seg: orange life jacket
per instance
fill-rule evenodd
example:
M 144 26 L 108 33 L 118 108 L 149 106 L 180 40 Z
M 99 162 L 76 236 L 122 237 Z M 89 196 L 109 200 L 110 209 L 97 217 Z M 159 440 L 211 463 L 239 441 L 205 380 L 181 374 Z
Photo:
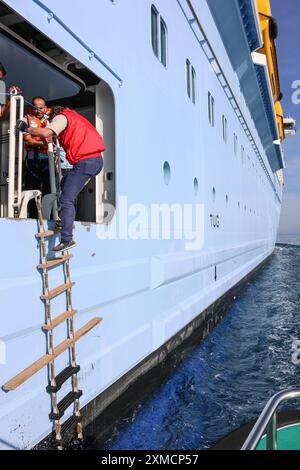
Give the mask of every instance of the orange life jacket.
M 31 114 L 27 114 L 27 121 L 29 126 L 32 127 L 40 128 L 44 128 L 48 125 L 48 121 L 49 120 L 45 119 L 42 121 L 38 118 L 35 116 Z M 30 146 L 30 144 L 25 144 L 25 150 L 28 151 L 38 151 L 39 153 L 43 153 L 47 154 L 48 152 L 48 145 L 44 145 L 39 148 Z M 43 141 L 43 138 L 36 136 L 31 136 L 32 139 L 36 141 Z M 50 113 L 51 109 L 50 108 L 46 108 L 46 114 Z M 29 113 L 31 110 L 30 108 Z

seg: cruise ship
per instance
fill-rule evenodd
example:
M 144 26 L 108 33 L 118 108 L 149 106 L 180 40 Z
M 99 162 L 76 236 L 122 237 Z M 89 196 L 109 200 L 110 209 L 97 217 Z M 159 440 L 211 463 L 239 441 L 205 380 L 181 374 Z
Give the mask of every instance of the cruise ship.
M 2 250 L 0 272 L 0 449 L 32 449 L 51 436 L 59 449 L 70 436 L 84 439 L 84 429 L 140 381 L 147 382 L 147 378 L 166 357 L 196 334 L 200 342 L 217 325 L 244 285 L 268 260 L 274 251 L 282 203 L 284 158 L 282 143 L 286 135 L 294 133 L 295 121 L 284 121 L 276 49 L 277 25 L 268 0 L 6 0 L 0 2 L 1 61 L 7 73 L 2 82 L 2 102 L 11 86 L 17 86 L 22 91 L 10 94 L 10 114 L 1 120 L 0 175 L 0 229 Z M 62 173 L 59 147 L 49 147 L 51 195 L 24 187 L 23 162 L 25 158 L 22 133 L 14 131 L 16 122 L 23 117 L 34 96 L 42 96 L 50 107 L 56 103 L 75 110 L 91 122 L 103 137 L 106 145 L 103 171 L 83 189 L 78 199 L 74 235 L 77 247 L 57 258 L 51 250 L 58 237 L 52 229 L 57 213 L 57 180 Z M 39 218 L 29 218 L 28 207 L 35 199 Z

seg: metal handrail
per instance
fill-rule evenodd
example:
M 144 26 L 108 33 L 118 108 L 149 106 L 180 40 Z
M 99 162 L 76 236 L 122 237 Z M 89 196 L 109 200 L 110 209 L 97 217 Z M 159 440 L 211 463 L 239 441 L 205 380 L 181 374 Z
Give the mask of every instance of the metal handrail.
M 277 409 L 284 401 L 296 398 L 300 398 L 300 389 L 291 389 L 289 390 L 282 391 L 276 394 L 269 400 L 241 449 L 242 450 L 255 450 L 262 438 L 267 429 L 267 450 L 277 450 Z
M 57 196 L 56 175 L 55 165 L 54 148 L 53 143 L 48 143 L 48 155 L 49 167 L 50 185 L 50 189 L 52 194 L 56 194 Z M 53 216 L 54 220 L 58 220 L 58 210 L 57 199 L 55 199 L 53 203 Z
M 9 154 L 8 177 L 8 217 L 14 217 L 14 208 L 20 204 L 21 198 L 22 172 L 23 146 L 23 136 L 22 132 L 19 132 L 18 159 L 18 167 L 17 187 L 15 181 L 16 155 L 16 140 L 15 127 L 17 119 L 17 101 L 19 101 L 19 113 L 18 119 L 22 119 L 24 115 L 24 98 L 20 95 L 11 95 L 10 100 L 10 113 L 9 136 Z M 15 191 L 17 189 L 17 200 L 15 203 Z
M 15 128 L 17 119 L 22 119 L 24 116 L 24 98 L 20 95 L 11 95 L 9 133 L 9 153 L 8 176 L 8 217 L 13 218 L 15 214 L 15 208 L 20 209 L 23 200 L 22 195 L 22 175 L 23 153 L 23 134 L 20 130 L 18 133 L 19 137 L 18 148 L 16 157 L 16 135 Z M 49 142 L 48 147 L 49 169 L 51 193 L 57 195 L 55 166 L 53 144 Z M 55 199 L 53 206 L 53 216 L 54 220 L 57 220 L 57 202 Z M 19 110 L 17 107 L 17 102 L 19 102 Z
M 18 154 L 18 173 L 17 194 L 17 199 L 16 204 L 19 209 L 21 202 L 22 184 L 22 180 L 23 158 L 23 148 L 24 150 L 23 141 L 23 133 L 19 131 Z M 19 114 L 20 119 L 22 119 L 24 115 L 24 98 L 20 95 L 19 101 L 20 105 Z

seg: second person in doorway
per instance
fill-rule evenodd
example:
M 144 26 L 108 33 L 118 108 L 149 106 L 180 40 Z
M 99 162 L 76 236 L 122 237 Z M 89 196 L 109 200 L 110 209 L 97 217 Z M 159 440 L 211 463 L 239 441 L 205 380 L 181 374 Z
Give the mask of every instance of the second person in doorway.
M 31 135 L 29 133 L 24 135 L 25 148 L 26 152 L 25 159 L 25 166 L 24 185 L 26 190 L 40 189 L 42 196 L 51 193 L 50 184 L 49 166 L 48 153 L 48 144 L 45 138 Z M 50 110 L 47 106 L 44 98 L 37 96 L 32 99 L 32 107 L 29 108 L 26 117 L 26 121 L 29 127 L 36 129 L 43 129 L 48 125 Z M 37 218 L 37 211 L 34 199 L 33 200 L 29 202 L 28 209 L 28 214 L 30 218 Z

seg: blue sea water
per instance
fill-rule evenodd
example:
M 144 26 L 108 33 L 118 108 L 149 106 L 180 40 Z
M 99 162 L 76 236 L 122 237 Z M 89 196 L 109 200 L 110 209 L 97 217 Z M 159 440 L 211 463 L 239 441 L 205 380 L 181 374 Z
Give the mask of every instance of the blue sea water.
M 97 448 L 115 450 L 119 449 L 176 450 L 207 449 L 220 439 L 241 425 L 258 416 L 269 397 L 282 389 L 299 386 L 300 380 L 300 366 L 292 362 L 292 348 L 293 338 L 300 338 L 300 246 L 277 246 L 273 258 L 248 285 L 233 307 L 229 309 L 224 319 L 205 340 L 195 347 L 177 368 L 142 405 L 138 405 L 131 417 L 120 420 L 110 438 Z

